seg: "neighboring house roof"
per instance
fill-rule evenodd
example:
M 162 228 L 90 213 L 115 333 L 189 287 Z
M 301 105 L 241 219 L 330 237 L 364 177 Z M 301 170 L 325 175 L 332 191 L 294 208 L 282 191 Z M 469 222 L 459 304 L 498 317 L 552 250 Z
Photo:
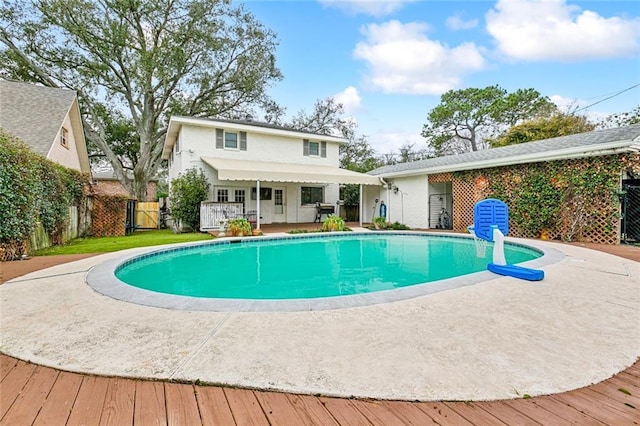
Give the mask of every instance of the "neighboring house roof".
M 90 173 L 90 169 L 83 130 L 80 115 L 76 92 L 71 90 L 41 86 L 29 83 L 0 80 L 0 125 L 4 130 L 25 142 L 34 151 L 46 158 L 53 144 L 57 142 L 57 136 L 67 115 L 71 115 L 72 122 L 75 122 L 73 131 L 82 172 Z
M 167 131 L 162 156 L 163 160 L 169 158 L 172 149 L 176 141 L 179 131 L 183 125 L 189 125 L 213 128 L 223 128 L 232 130 L 274 135 L 280 135 L 288 137 L 295 137 L 303 139 L 307 139 L 340 143 L 347 143 L 348 139 L 341 137 L 307 132 L 261 122 L 251 121 L 226 120 L 172 116 Z
M 385 177 L 394 177 L 448 172 L 477 169 L 527 163 L 568 159 L 640 151 L 640 123 L 629 126 L 595 131 L 490 149 L 417 161 L 386 166 L 367 172 L 370 174 Z
M 118 179 L 113 171 L 101 171 L 95 172 L 96 171 L 92 172 L 92 176 L 94 181 L 118 181 Z M 160 180 L 156 177 L 149 179 L 149 182 L 157 182 Z M 129 177 L 133 179 L 133 177 L 131 173 L 129 173 Z

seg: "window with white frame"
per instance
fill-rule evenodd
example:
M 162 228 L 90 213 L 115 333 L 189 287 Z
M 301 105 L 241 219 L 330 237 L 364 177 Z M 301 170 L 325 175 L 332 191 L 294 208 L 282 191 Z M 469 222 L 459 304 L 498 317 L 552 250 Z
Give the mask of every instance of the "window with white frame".
M 301 187 L 301 204 L 305 205 L 306 204 L 324 203 L 324 187 Z
M 217 201 L 220 202 L 228 202 L 229 200 L 229 193 L 228 189 L 218 189 L 217 192 Z
M 234 201 L 237 203 L 242 203 L 244 206 L 245 202 L 245 190 L 243 189 L 237 189 L 235 190 L 234 191 Z
M 63 147 L 68 148 L 69 146 L 68 134 L 68 130 L 64 127 L 62 127 L 60 133 L 60 143 Z
M 327 143 L 324 141 L 319 142 L 311 141 L 307 139 L 303 139 L 303 155 L 313 157 L 321 157 L 325 158 L 327 155 Z
M 227 149 L 238 149 L 238 135 L 237 133 L 229 132 L 225 132 L 224 137 L 224 148 Z
M 247 132 L 241 131 L 240 132 L 226 131 L 223 129 L 216 129 L 216 149 L 234 150 L 247 151 Z

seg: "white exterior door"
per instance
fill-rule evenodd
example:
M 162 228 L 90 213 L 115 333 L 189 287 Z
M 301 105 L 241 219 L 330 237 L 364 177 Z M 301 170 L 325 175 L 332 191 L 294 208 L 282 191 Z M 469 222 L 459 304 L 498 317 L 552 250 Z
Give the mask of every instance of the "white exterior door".
M 285 223 L 286 221 L 285 192 L 285 188 L 274 188 L 273 197 L 273 204 L 274 202 L 273 211 L 273 222 L 278 223 Z

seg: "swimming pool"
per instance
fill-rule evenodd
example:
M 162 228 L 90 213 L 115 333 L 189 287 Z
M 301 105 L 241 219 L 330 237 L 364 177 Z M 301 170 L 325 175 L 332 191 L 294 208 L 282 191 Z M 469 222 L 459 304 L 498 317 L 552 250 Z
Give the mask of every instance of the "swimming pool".
M 490 257 L 480 261 L 478 266 L 473 240 L 470 236 L 412 231 L 398 232 L 381 232 L 314 234 L 238 239 L 225 238 L 206 243 L 188 243 L 158 248 L 132 249 L 127 253 L 116 255 L 92 268 L 87 274 L 86 283 L 94 290 L 111 298 L 141 305 L 180 310 L 230 312 L 257 311 L 278 312 L 337 309 L 372 305 L 408 299 L 475 284 L 500 277 L 486 270 L 486 264 Z M 426 241 L 438 240 L 459 243 L 465 248 L 465 255 L 454 254 L 451 247 L 441 248 L 449 251 L 444 265 L 435 265 L 448 273 L 454 270 L 454 265 L 464 267 L 473 263 L 479 272 L 472 272 L 450 278 L 434 277 L 435 281 L 406 285 L 401 283 L 391 289 L 357 294 L 341 293 L 337 296 L 313 297 L 301 297 L 294 295 L 288 299 L 259 299 L 228 297 L 199 297 L 163 293 L 127 284 L 116 276 L 129 266 L 156 261 L 164 256 L 180 257 L 182 253 L 197 253 L 202 250 L 219 249 L 229 250 L 236 247 L 245 251 L 260 247 L 260 257 L 256 256 L 252 262 L 241 265 L 234 260 L 216 268 L 203 262 L 183 273 L 199 278 L 220 277 L 224 267 L 231 276 L 259 276 L 261 283 L 265 277 L 259 267 L 264 263 L 275 265 L 286 274 L 292 268 L 300 270 L 308 277 L 316 274 L 320 266 L 341 264 L 336 260 L 348 258 L 346 249 L 337 250 L 335 245 L 328 245 L 322 256 L 303 256 L 298 252 L 294 261 L 286 261 L 281 255 L 263 256 L 263 247 L 288 243 L 301 247 L 307 243 L 330 238 L 329 243 L 341 239 L 360 241 L 356 250 L 350 248 L 347 252 L 359 252 L 361 244 L 377 241 L 379 246 L 392 256 L 386 264 L 379 259 L 371 257 L 361 257 L 362 264 L 356 263 L 357 268 L 377 268 L 395 262 L 395 258 L 406 255 L 418 261 L 416 269 L 426 269 L 427 250 L 432 252 L 428 245 L 420 251 L 406 249 L 398 250 L 395 240 L 409 236 Z M 561 251 L 529 241 L 509 239 L 505 245 L 509 251 L 537 252 L 541 257 L 523 262 L 523 266 L 537 268 L 558 262 L 565 257 Z M 340 290 L 355 286 L 340 279 L 342 274 L 347 275 L 344 268 L 334 269 L 330 281 L 341 282 Z M 164 282 L 177 280 L 179 274 L 175 271 L 168 269 L 156 280 Z M 382 236 L 390 237 L 392 242 L 383 243 L 377 239 Z M 508 262 L 514 262 L 513 255 L 507 255 Z M 492 256 L 488 246 L 487 256 Z M 352 278 L 361 274 L 351 273 Z
M 132 259 L 116 269 L 116 277 L 129 285 L 157 292 L 191 297 L 248 299 L 289 299 L 330 297 L 360 294 L 393 289 L 455 277 L 485 270 L 491 251 L 489 246 L 485 258 L 477 258 L 473 239 L 409 234 L 372 233 L 368 235 L 341 233 L 332 235 L 320 234 L 305 238 L 286 238 L 267 240 L 248 239 L 243 241 L 231 240 L 224 244 L 203 244 L 185 249 L 170 250 Z M 504 247 L 507 261 L 512 264 L 525 262 L 542 256 L 541 252 L 525 247 L 511 244 Z

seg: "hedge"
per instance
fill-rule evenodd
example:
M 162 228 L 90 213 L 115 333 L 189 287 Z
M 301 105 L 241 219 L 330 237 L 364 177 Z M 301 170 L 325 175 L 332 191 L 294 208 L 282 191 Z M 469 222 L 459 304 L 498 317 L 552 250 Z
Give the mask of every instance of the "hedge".
M 31 151 L 28 146 L 18 139 L 0 130 L 0 244 L 10 244 L 26 240 L 34 230 L 39 220 L 54 242 L 58 239 L 68 217 L 68 206 L 80 204 L 83 196 L 83 190 L 88 178 L 79 172 L 59 165 Z

